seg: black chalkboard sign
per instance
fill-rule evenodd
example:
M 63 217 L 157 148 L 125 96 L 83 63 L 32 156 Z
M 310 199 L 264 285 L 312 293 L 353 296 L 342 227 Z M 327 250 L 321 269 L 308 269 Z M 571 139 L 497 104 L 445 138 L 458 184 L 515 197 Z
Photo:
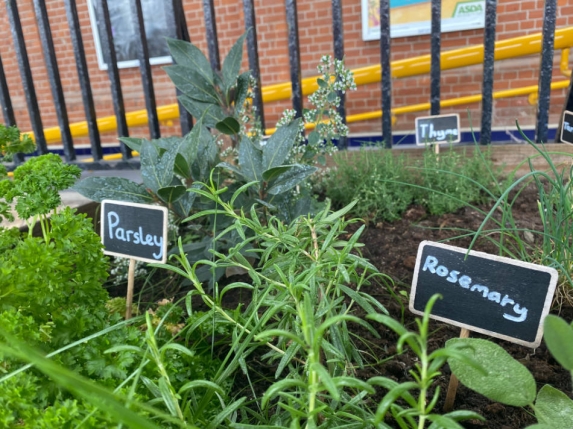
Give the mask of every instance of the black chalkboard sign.
M 458 143 L 461 141 L 460 124 L 459 114 L 449 114 L 447 115 L 440 115 L 415 118 L 416 130 L 416 145 Z
M 118 201 L 104 200 L 101 207 L 101 236 L 105 254 L 129 258 L 147 262 L 160 262 L 165 263 L 167 251 L 167 208 L 142 204 Z
M 549 311 L 556 285 L 558 275 L 556 269 L 479 252 L 464 249 L 439 243 L 424 241 L 419 246 L 409 306 L 412 313 L 423 314 L 427 302 L 436 292 L 443 296 L 435 303 L 431 314 L 432 318 L 473 331 L 500 338 L 530 347 L 537 347 L 540 343 L 542 335 L 542 322 Z
M 561 141 L 567 143 L 573 144 L 573 112 L 565 111 L 564 113 L 561 137 Z

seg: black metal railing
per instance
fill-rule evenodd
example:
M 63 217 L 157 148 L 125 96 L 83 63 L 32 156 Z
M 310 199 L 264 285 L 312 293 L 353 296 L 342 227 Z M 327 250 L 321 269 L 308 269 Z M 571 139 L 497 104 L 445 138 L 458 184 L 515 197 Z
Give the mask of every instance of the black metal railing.
M 90 168 L 119 168 L 129 165 L 130 151 L 122 144 L 121 149 L 123 162 L 108 165 L 102 161 L 103 154 L 78 16 L 75 0 L 64 0 L 67 19 L 70 30 L 91 146 L 91 154 L 97 165 L 90 164 Z M 52 94 L 57 112 L 65 159 L 69 162 L 77 162 L 51 31 L 45 1 L 34 0 L 34 8 Z M 4 0 L 7 12 L 31 124 L 39 154 L 48 152 L 46 141 L 16 0 Z M 556 0 L 546 0 L 544 8 L 543 35 L 543 46 L 540 63 L 538 103 L 535 141 L 547 142 L 551 83 L 553 64 L 553 46 L 556 21 Z M 491 141 L 494 56 L 497 0 L 486 0 L 480 142 L 485 145 Z M 120 138 L 129 135 L 112 34 L 107 0 L 94 0 L 98 16 L 98 21 L 103 27 L 101 42 L 104 57 L 107 64 L 114 110 L 117 121 L 117 133 Z M 392 147 L 392 81 L 390 65 L 391 40 L 390 35 L 390 11 L 389 0 L 380 0 L 380 53 L 382 69 L 381 84 L 382 134 L 386 147 Z M 149 131 L 152 138 L 161 137 L 141 4 L 141 0 L 130 0 L 133 25 L 138 35 L 137 54 L 142 80 L 142 86 L 149 122 Z M 296 0 L 285 0 L 288 31 L 288 44 L 293 107 L 300 117 L 303 107 L 299 38 Z M 431 95 L 431 115 L 439 114 L 441 97 L 440 92 L 441 0 L 431 0 L 431 71 L 430 75 Z M 258 84 L 255 96 L 255 104 L 260 115 L 264 117 L 260 84 L 261 79 L 259 65 L 254 0 L 243 0 L 245 28 L 252 28 L 246 41 L 249 65 Z M 202 0 L 209 59 L 212 66 L 217 69 L 221 68 L 217 38 L 217 23 L 213 0 Z M 341 0 L 332 0 L 333 44 L 336 59 L 344 56 L 343 14 Z M 181 0 L 169 0 L 167 4 L 167 16 L 174 17 L 172 37 L 190 41 Z M 0 56 L 0 103 L 5 123 L 9 125 L 17 125 L 4 71 Z M 193 127 L 193 119 L 180 105 L 182 133 L 187 133 Z M 573 110 L 573 77 L 566 97 L 565 110 Z M 343 96 L 340 114 L 346 116 Z M 346 140 L 341 140 L 340 147 L 346 147 Z

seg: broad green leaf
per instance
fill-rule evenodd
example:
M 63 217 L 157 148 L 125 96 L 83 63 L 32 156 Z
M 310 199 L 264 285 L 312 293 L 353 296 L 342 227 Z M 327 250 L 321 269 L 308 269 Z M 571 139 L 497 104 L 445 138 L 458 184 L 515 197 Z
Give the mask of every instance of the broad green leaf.
M 107 199 L 131 202 L 147 204 L 153 202 L 153 198 L 147 191 L 145 187 L 141 184 L 136 183 L 128 179 L 119 177 L 87 177 L 74 185 L 72 189 L 85 197 L 97 202 Z
M 209 62 L 205 56 L 197 47 L 190 43 L 182 40 L 168 38 L 167 43 L 172 57 L 178 65 L 195 70 L 208 82 L 212 85 L 214 85 L 213 72 Z
M 265 182 L 269 182 L 294 167 L 296 165 L 283 165 L 281 166 L 272 168 L 268 170 L 267 170 L 263 173 L 262 177 Z
M 432 414 L 428 416 L 429 420 L 433 422 L 428 429 L 463 429 L 463 427 L 454 420 L 448 417 L 441 415 Z
M 527 368 L 513 358 L 500 346 L 487 340 L 467 338 L 467 339 L 456 338 L 448 340 L 447 345 L 467 346 L 464 348 L 458 348 L 459 351 L 465 354 L 487 370 L 487 375 L 459 360 L 454 358 L 449 358 L 448 362 L 453 374 L 459 379 L 462 384 L 492 400 L 514 406 L 525 406 L 533 403 L 536 392 L 536 382 Z
M 277 195 L 285 192 L 291 189 L 315 172 L 318 168 L 307 165 L 297 165 L 292 165 L 292 168 L 276 177 L 269 185 L 267 192 L 272 195 Z
M 274 134 L 270 137 L 262 148 L 263 156 L 262 162 L 264 170 L 268 170 L 274 167 L 282 165 L 288 156 L 293 146 L 300 131 L 300 118 L 295 120 L 287 126 L 279 127 Z
M 456 410 L 443 415 L 444 416 L 456 421 L 460 421 L 472 419 L 475 420 L 485 421 L 486 419 L 484 417 L 477 413 L 472 411 L 466 410 Z
M 250 83 L 250 79 L 251 73 L 249 72 L 243 72 L 239 77 L 237 81 L 237 88 L 236 88 L 234 104 L 235 109 L 234 111 L 236 115 L 242 110 L 247 97 Z
M 554 315 L 548 315 L 544 321 L 544 339 L 550 352 L 559 363 L 566 369 L 573 372 L 573 326 L 569 325 L 566 321 L 559 317 Z
M 556 389 L 549 385 L 545 385 L 539 392 L 535 404 L 535 413 L 538 423 L 547 425 L 554 429 L 569 429 L 573 428 L 573 401 L 564 393 Z
M 174 85 L 185 95 L 195 100 L 219 105 L 220 101 L 215 88 L 211 83 L 203 78 L 199 72 L 189 68 L 177 65 L 164 67 L 164 68 Z
M 261 182 L 263 180 L 262 151 L 256 147 L 248 137 L 243 136 L 240 143 L 238 157 L 241 173 L 248 181 L 257 181 Z
M 223 83 L 225 94 L 234 85 L 238 77 L 242 61 L 244 39 L 247 36 L 248 30 L 238 39 L 229 52 L 223 63 L 222 70 Z
M 228 135 L 237 135 L 240 131 L 240 125 L 238 121 L 233 117 L 228 116 L 224 119 L 216 124 L 216 129 L 222 133 Z
M 190 212 L 197 195 L 195 192 L 188 192 L 176 201 L 173 205 L 174 210 L 179 216 L 183 218 L 188 216 Z M 191 188 L 196 188 L 200 187 L 200 185 L 193 184 Z
M 219 105 L 207 103 L 195 100 L 185 95 L 178 96 L 178 98 L 181 103 L 192 116 L 198 118 L 203 118 L 203 122 L 206 127 L 215 128 L 216 124 L 221 121 L 227 116 Z
M 179 153 L 175 157 L 174 171 L 176 174 L 187 179 L 192 177 L 191 176 L 191 169 L 189 164 L 184 156 Z
M 313 146 L 315 146 L 320 141 L 320 137 L 319 133 L 315 130 L 310 133 L 309 134 L 307 139 L 308 143 L 308 145 Z
M 187 189 L 184 185 L 178 185 L 176 186 L 169 186 L 158 189 L 157 194 L 165 203 L 169 204 L 173 203 L 181 198 L 186 193 Z
M 552 426 L 544 424 L 533 424 L 535 425 L 528 426 L 524 429 L 554 429 Z
M 141 162 L 141 174 L 144 185 L 155 193 L 162 187 L 170 186 L 173 181 L 173 174 L 176 155 L 176 151 L 167 151 L 160 155 L 156 146 L 152 142 L 143 141 L 141 148 L 140 158 Z
M 191 169 L 193 180 L 204 182 L 208 181 L 211 170 L 215 167 L 217 161 L 219 150 L 214 137 L 210 134 L 206 128 L 203 127 L 195 143 L 195 156 L 191 163 Z
M 140 138 L 124 137 L 120 137 L 119 140 L 125 144 L 127 146 L 133 150 L 140 152 L 142 142 L 147 139 Z

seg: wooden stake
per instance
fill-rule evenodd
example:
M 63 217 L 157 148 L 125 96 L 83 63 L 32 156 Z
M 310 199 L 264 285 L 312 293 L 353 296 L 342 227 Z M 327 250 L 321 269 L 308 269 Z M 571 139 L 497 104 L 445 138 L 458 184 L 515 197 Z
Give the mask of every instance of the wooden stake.
M 130 261 L 128 273 L 128 281 L 126 301 L 126 311 L 125 320 L 130 319 L 132 315 L 132 305 L 134 289 L 134 279 L 136 260 L 130 258 Z
M 456 376 L 452 373 L 450 377 L 448 388 L 443 410 L 445 412 L 450 412 L 453 408 L 459 381 Z M 463 327 L 460 332 L 460 338 L 468 338 L 471 332 Z
M 438 155 L 440 152 L 440 145 L 436 143 L 435 145 L 434 143 L 434 150 L 436 155 Z

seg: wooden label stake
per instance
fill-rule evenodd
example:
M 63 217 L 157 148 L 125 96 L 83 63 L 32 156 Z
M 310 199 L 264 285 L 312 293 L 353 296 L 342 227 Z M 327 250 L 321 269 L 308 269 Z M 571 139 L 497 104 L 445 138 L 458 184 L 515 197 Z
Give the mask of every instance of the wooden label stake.
M 129 258 L 129 266 L 125 318 L 129 320 L 132 316 L 132 309 L 134 290 L 135 265 L 137 260 L 152 263 L 165 263 L 167 259 L 167 239 L 168 209 L 163 207 L 128 202 L 105 200 L 102 202 L 101 219 L 101 237 L 105 255 L 110 255 Z
M 448 412 L 452 410 L 455 400 L 457 389 L 459 382 L 456 376 L 452 373 L 450 377 L 448 388 L 446 396 L 445 403 L 443 408 L 444 412 Z M 460 338 L 468 338 L 471 332 L 463 327 L 460 332 Z
M 131 258 L 130 259 L 128 274 L 127 294 L 126 297 L 126 310 L 125 319 L 127 320 L 132 317 L 132 307 L 134 288 L 134 279 L 136 260 Z

